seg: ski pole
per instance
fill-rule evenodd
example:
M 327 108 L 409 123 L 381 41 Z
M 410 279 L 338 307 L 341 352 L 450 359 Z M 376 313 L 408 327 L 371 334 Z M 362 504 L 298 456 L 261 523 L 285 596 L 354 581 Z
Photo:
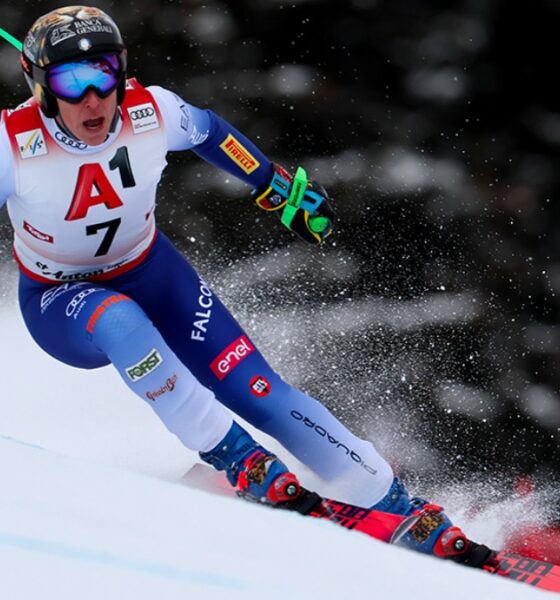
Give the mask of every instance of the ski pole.
M 17 50 L 21 52 L 23 47 L 23 44 L 13 36 L 2 28 L 1 26 L 0 29 L 0 36 L 2 37 L 16 48 Z

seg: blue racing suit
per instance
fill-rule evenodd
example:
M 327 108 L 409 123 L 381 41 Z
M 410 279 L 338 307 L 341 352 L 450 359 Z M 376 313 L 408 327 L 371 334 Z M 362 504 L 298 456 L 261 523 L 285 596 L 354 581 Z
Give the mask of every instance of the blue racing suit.
M 24 106 L 23 112 L 4 113 L 0 131 L 0 200 L 9 198 L 8 207 L 16 234 L 15 253 L 20 269 L 19 300 L 25 323 L 36 343 L 54 358 L 74 367 L 92 369 L 112 363 L 132 391 L 149 403 L 168 428 L 189 448 L 205 452 L 221 441 L 233 421 L 223 405 L 275 439 L 325 481 L 325 489 L 335 489 L 341 499 L 369 507 L 385 496 L 393 479 L 392 469 L 369 442 L 356 437 L 316 400 L 287 384 L 273 371 L 249 337 L 201 277 L 153 222 L 153 206 L 142 206 L 143 220 L 134 215 L 134 203 L 142 203 L 155 186 L 142 183 L 142 177 L 154 178 L 165 165 L 166 151 L 188 149 L 258 189 L 268 182 L 273 165 L 246 137 L 213 113 L 195 108 L 163 88 L 142 88 L 136 84 L 121 107 L 122 124 L 99 149 L 81 147 L 54 120 L 43 117 L 36 106 Z M 65 178 L 61 165 L 75 165 L 76 178 L 69 175 L 67 201 L 57 209 L 61 189 L 50 188 L 40 166 L 44 164 L 45 173 Z M 137 168 L 143 156 L 141 142 L 161 149 L 141 168 Z M 43 196 L 52 203 L 53 211 L 41 211 Z

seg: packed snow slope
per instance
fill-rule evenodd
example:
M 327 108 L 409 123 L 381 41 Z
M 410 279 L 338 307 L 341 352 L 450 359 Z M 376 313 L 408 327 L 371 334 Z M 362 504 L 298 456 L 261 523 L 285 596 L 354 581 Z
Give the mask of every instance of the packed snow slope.
M 183 486 L 179 480 L 197 459 L 182 447 L 159 423 L 149 407 L 131 395 L 110 368 L 92 372 L 74 370 L 59 364 L 34 347 L 14 306 L 1 306 L 0 311 L 2 392 L 0 407 L 0 595 L 7 600 L 166 599 L 320 599 L 333 598 L 410 600 L 543 598 L 548 594 L 507 580 L 382 544 L 361 534 L 340 529 L 331 524 L 251 505 L 236 499 L 220 497 Z M 492 530 L 493 523 L 478 523 L 478 530 Z

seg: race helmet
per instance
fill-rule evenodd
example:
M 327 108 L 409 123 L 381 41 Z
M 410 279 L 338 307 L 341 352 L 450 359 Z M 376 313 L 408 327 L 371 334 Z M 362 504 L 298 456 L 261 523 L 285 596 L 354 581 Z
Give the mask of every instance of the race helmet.
M 69 6 L 56 9 L 40 17 L 31 27 L 24 40 L 21 61 L 25 77 L 34 97 L 47 117 L 55 117 L 58 113 L 57 96 L 69 102 L 79 102 L 91 88 L 103 98 L 117 88 L 117 100 L 119 105 L 124 98 L 127 61 L 124 42 L 117 26 L 109 16 L 98 8 L 83 6 Z M 64 72 L 64 64 L 74 69 L 74 73 Z

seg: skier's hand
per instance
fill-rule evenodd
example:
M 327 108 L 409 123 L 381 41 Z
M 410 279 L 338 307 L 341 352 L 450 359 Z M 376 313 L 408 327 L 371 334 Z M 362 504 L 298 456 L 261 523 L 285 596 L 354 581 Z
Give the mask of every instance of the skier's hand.
M 332 231 L 335 214 L 326 191 L 321 185 L 313 181 L 309 181 L 303 168 L 299 167 L 293 177 L 279 165 L 274 164 L 274 174 L 266 189 L 254 190 L 252 194 L 258 206 L 264 210 L 276 213 L 286 227 L 295 233 L 306 242 L 317 244 L 321 243 Z

